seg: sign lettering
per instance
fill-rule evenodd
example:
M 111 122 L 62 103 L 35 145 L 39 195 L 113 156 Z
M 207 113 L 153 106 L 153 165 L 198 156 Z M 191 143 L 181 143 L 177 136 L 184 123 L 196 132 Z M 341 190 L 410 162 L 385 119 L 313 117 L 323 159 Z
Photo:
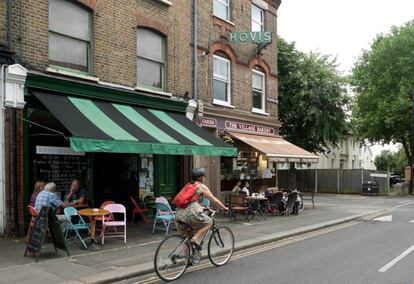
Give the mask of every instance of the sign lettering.
M 225 124 L 225 128 L 229 130 L 240 130 L 255 133 L 265 134 L 272 135 L 274 134 L 274 129 L 269 127 L 267 127 L 251 124 L 238 122 L 228 121 L 226 119 Z
M 204 117 L 199 119 L 199 125 L 206 127 L 210 127 L 215 128 L 217 127 L 217 120 L 213 118 L 204 118 Z
M 228 38 L 229 43 L 239 44 L 240 43 L 258 43 L 256 44 L 265 43 L 271 43 L 272 41 L 272 33 L 267 31 L 265 32 L 230 32 Z

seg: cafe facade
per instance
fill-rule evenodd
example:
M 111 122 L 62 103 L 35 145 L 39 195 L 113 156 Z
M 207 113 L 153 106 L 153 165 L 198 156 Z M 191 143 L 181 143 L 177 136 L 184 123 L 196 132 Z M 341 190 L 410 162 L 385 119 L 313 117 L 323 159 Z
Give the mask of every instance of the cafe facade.
M 318 157 L 290 143 L 278 135 L 281 124 L 278 118 L 277 33 L 277 12 L 281 1 L 273 0 L 248 0 L 240 1 L 239 5 L 232 1 L 227 1 L 228 5 L 222 5 L 223 1 L 217 0 L 212 14 L 207 12 L 199 14 L 199 92 L 197 116 L 197 123 L 215 136 L 237 148 L 237 157 L 199 157 L 194 163 L 209 168 L 209 181 L 212 189 L 218 194 L 232 189 L 239 179 L 243 182 L 249 181 L 252 189 L 259 190 L 277 186 L 277 168 L 279 163 L 300 163 L 317 162 Z

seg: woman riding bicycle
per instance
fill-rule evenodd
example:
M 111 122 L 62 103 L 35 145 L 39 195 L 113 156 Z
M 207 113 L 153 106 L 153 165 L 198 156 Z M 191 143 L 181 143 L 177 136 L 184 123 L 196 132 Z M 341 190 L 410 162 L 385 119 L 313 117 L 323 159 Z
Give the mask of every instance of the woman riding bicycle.
M 196 168 L 191 171 L 191 182 L 184 187 L 177 195 L 172 202 L 177 206 L 176 221 L 177 230 L 183 235 L 186 233 L 187 226 L 190 226 L 195 232 L 191 240 L 191 242 L 195 248 L 201 250 L 200 242 L 205 233 L 210 229 L 213 223 L 212 219 L 204 212 L 204 208 L 199 202 L 204 198 L 206 198 L 219 207 L 227 211 L 228 209 L 222 202 L 213 195 L 208 187 L 203 183 L 206 177 L 204 168 Z

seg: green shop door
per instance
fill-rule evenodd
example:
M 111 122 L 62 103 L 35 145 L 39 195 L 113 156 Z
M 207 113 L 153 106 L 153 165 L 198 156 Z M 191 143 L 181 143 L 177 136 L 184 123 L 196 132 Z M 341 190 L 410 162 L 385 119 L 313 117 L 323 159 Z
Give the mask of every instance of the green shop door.
M 163 196 L 170 200 L 174 197 L 182 185 L 182 160 L 180 156 L 168 155 L 155 155 L 154 160 L 154 164 L 155 172 L 154 170 L 155 187 L 154 191 L 156 196 Z

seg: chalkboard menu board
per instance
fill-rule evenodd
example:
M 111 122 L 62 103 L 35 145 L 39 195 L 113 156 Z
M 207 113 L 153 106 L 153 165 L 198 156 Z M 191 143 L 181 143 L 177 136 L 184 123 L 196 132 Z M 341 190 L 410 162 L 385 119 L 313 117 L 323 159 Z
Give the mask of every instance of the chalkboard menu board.
M 75 153 L 70 151 L 70 148 L 62 147 L 36 146 L 36 154 L 34 155 L 33 166 L 34 171 L 33 174 L 37 180 L 43 180 L 48 182 L 53 181 L 57 186 L 58 190 L 67 190 L 70 186 L 71 181 L 75 178 L 79 178 L 85 175 L 87 167 L 87 161 L 84 153 Z
M 52 208 L 46 207 L 42 207 L 36 218 L 32 233 L 27 243 L 26 249 L 24 255 L 25 257 L 28 252 L 36 256 L 36 263 L 41 251 L 43 243 L 47 233 L 47 228 L 49 228 L 50 235 L 54 244 L 55 252 L 57 252 L 57 248 L 65 251 L 69 257 L 69 254 L 60 224 L 60 223 L 56 216 L 56 211 Z

